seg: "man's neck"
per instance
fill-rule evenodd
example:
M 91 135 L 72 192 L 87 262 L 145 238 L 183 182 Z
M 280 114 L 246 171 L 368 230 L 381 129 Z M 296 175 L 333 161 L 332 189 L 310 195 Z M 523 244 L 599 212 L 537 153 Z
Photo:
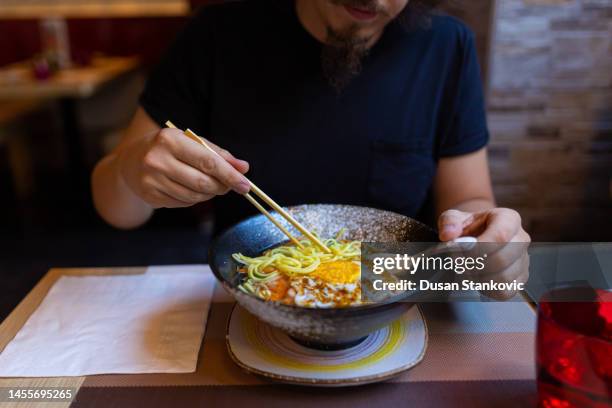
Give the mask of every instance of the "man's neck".
M 295 0 L 295 6 L 297 15 L 300 22 L 306 31 L 307 31 L 317 40 L 322 43 L 326 43 L 328 33 L 328 29 L 326 25 L 323 17 L 313 1 L 309 0 Z M 372 47 L 380 39 L 382 32 L 371 38 L 366 45 L 366 49 Z

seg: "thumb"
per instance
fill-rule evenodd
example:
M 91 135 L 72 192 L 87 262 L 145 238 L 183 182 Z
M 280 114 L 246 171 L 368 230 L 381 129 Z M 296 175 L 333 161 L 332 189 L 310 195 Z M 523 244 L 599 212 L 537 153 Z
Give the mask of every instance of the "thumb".
M 452 209 L 441 214 L 438 220 L 439 239 L 444 242 L 454 240 L 462 235 L 464 226 L 468 224 L 473 215 L 470 213 Z

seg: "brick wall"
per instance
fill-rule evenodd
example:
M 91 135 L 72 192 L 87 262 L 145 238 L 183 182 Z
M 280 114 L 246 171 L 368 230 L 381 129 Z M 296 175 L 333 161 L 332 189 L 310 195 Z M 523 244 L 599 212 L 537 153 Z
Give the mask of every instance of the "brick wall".
M 610 183 L 612 178 L 612 0 L 497 0 L 497 11 L 494 23 L 491 56 L 490 86 L 488 98 L 490 127 L 492 132 L 491 159 L 495 189 L 500 205 L 516 208 L 522 213 L 528 229 L 536 240 L 612 240 L 612 195 Z

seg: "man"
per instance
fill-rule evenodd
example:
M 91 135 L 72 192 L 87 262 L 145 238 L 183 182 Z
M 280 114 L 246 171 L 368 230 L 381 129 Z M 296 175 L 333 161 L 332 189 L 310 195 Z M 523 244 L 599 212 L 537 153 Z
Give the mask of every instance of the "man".
M 249 203 L 238 195 L 250 191 L 244 173 L 282 205 L 309 203 L 341 203 L 379 207 L 422 219 L 436 211 L 441 240 L 446 241 L 470 234 L 485 242 L 522 242 L 530 240 L 516 211 L 495 207 L 488 169 L 486 146 L 488 139 L 482 89 L 472 33 L 460 22 L 450 17 L 425 13 L 437 1 L 419 0 L 246 0 L 208 7 L 191 21 L 149 79 L 138 110 L 120 146 L 98 164 L 93 175 L 93 197 L 99 213 L 109 223 L 120 228 L 134 228 L 146 222 L 157 208 L 187 207 L 214 198 L 219 229 L 253 213 Z M 176 130 L 160 128 L 168 118 L 181 128 L 190 128 L 213 143 L 222 160 Z M 510 277 L 519 275 L 525 263 L 519 255 L 504 259 Z

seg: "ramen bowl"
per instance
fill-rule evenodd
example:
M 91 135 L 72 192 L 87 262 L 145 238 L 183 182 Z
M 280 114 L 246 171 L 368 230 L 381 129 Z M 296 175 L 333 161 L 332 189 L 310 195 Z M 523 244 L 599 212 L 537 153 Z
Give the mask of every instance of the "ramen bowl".
M 209 260 L 212 271 L 223 286 L 235 299 L 238 304 L 259 319 L 283 331 L 302 344 L 310 347 L 329 350 L 344 348 L 357 344 L 369 334 L 390 324 L 415 304 L 410 294 L 400 294 L 383 301 L 341 308 L 309 308 L 268 301 L 242 291 L 238 288 L 243 278 L 237 269 L 239 265 L 232 258 L 232 254 L 241 253 L 247 256 L 258 256 L 264 251 L 287 241 L 286 236 L 261 214 L 247 219 L 224 231 L 211 245 Z M 341 205 L 310 204 L 287 208 L 295 219 L 311 231 L 315 231 L 322 237 L 334 237 L 343 227 L 346 231 L 345 239 L 367 242 L 437 242 L 437 235 L 431 228 L 411 218 L 391 212 L 371 208 Z M 298 235 L 283 219 L 278 218 L 293 234 Z

